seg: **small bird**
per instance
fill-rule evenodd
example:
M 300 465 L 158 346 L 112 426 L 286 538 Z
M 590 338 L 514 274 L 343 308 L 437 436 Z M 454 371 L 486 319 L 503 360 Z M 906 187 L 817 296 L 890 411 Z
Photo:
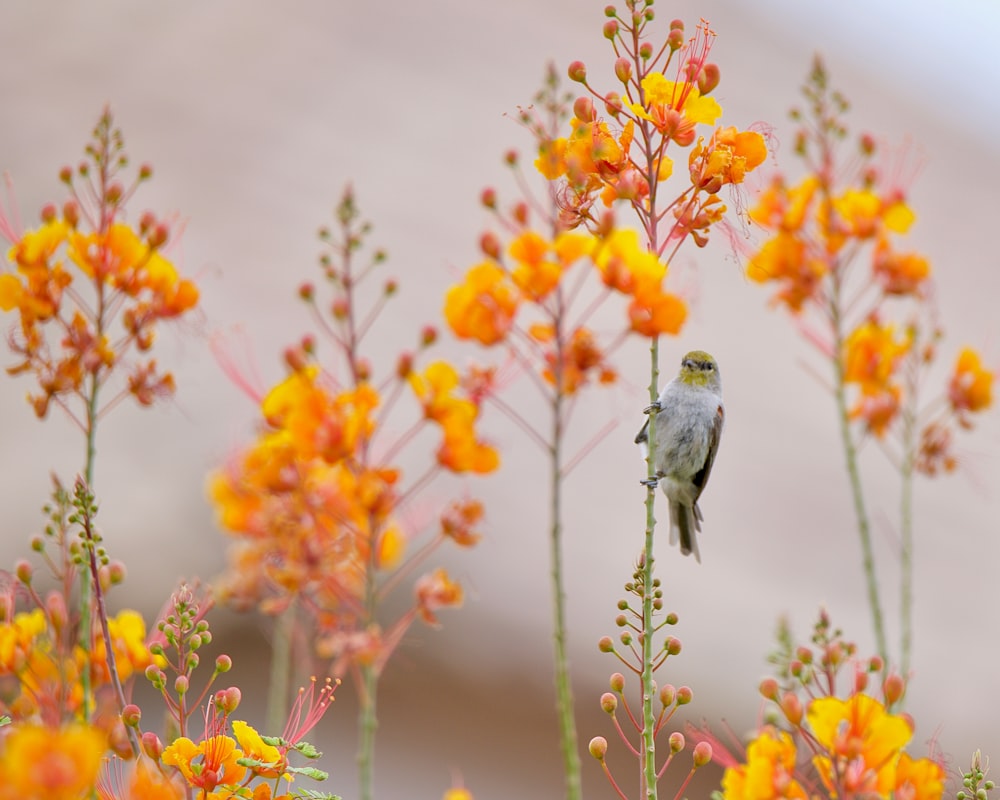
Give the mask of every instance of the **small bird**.
M 670 544 L 679 542 L 683 555 L 693 554 L 700 564 L 700 556 L 695 533 L 701 530 L 702 515 L 697 502 L 707 483 L 719 445 L 724 419 L 721 379 L 715 359 L 705 351 L 691 351 L 683 357 L 678 375 L 664 387 L 657 401 L 643 411 L 648 414 L 655 413 L 652 419 L 655 425 L 655 476 L 641 481 L 646 486 L 655 487 L 660 481 L 668 502 L 670 518 Z M 648 419 L 634 440 L 648 459 L 648 435 L 650 420 Z

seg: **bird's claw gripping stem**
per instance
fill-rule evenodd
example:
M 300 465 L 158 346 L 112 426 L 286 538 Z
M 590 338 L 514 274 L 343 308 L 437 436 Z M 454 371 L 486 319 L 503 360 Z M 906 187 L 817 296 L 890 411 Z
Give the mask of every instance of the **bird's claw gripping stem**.
M 640 484 L 641 484 L 649 488 L 655 489 L 658 485 L 659 477 L 652 477 L 640 480 Z
M 658 401 L 651 404 L 643 409 L 643 413 L 647 415 L 654 411 L 658 412 L 662 410 L 662 407 Z

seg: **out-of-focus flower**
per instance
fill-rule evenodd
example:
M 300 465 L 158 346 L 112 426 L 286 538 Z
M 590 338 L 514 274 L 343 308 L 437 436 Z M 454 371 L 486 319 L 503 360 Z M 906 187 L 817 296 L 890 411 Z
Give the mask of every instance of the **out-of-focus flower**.
M 517 290 L 501 267 L 490 261 L 485 261 L 469 270 L 463 282 L 451 287 L 446 296 L 444 312 L 446 320 L 457 336 L 476 340 L 485 345 L 492 345 L 502 341 L 510 329 L 518 306 Z
M 952 408 L 959 414 L 984 410 L 992 404 L 992 390 L 995 374 L 983 367 L 979 354 L 971 348 L 966 347 L 958 354 L 949 385 L 948 396 Z
M 869 319 L 850 334 L 845 342 L 843 359 L 845 383 L 858 385 L 861 397 L 851 412 L 853 417 L 863 419 L 868 429 L 877 436 L 882 436 L 899 412 L 901 397 L 901 388 L 897 381 L 897 372 L 902 359 L 912 348 L 912 339 L 910 335 L 900 336 L 892 324 L 880 324 L 877 320 Z
M 797 753 L 793 740 L 787 732 L 766 728 L 748 745 L 745 764 L 727 768 L 722 779 L 723 797 L 727 800 L 776 800 L 780 798 L 798 798 L 806 800 L 808 796 L 802 786 L 794 777 Z
M 434 612 L 442 608 L 461 606 L 463 599 L 462 587 L 456 582 L 451 579 L 443 568 L 438 568 L 432 573 L 425 575 L 417 581 L 415 588 L 417 600 L 417 608 L 422 618 L 429 624 L 437 624 L 437 618 Z
M 77 724 L 56 728 L 30 724 L 17 724 L 6 734 L 0 753 L 0 798 L 7 799 L 42 798 L 49 800 L 78 800 L 94 787 L 107 746 L 107 740 L 104 734 L 87 725 Z

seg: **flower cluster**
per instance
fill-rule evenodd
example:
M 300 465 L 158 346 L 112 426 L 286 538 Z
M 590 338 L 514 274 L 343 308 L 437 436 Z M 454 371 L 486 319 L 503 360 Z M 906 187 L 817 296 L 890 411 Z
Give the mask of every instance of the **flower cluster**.
M 823 615 L 815 628 L 812 647 L 804 645 L 785 655 L 780 679 L 766 679 L 761 686 L 762 695 L 774 704 L 779 721 L 764 726 L 746 748 L 745 759 L 738 761 L 716 743 L 716 758 L 726 766 L 722 784 L 724 800 L 749 800 L 753 798 L 878 798 L 905 797 L 923 800 L 937 800 L 943 796 L 945 773 L 940 763 L 930 758 L 913 758 L 905 749 L 913 737 L 913 722 L 907 715 L 891 712 L 904 695 L 904 681 L 891 673 L 882 683 L 881 700 L 865 692 L 871 679 L 884 669 L 878 656 L 862 663 L 855 656 L 856 648 L 842 638 Z M 846 697 L 837 696 L 838 674 L 849 672 L 850 688 Z
M 127 161 L 120 132 L 114 128 L 110 112 L 105 112 L 95 129 L 87 158 L 75 172 L 66 166 L 60 175 L 72 195 L 59 210 L 53 204 L 43 208 L 40 228 L 21 232 L 7 218 L 0 218 L 0 233 L 13 242 L 7 256 L 16 271 L 0 274 L 0 310 L 17 312 L 20 326 L 10 339 L 11 349 L 20 360 L 7 372 L 33 374 L 39 389 L 28 397 L 38 417 L 44 417 L 52 401 L 61 405 L 81 420 L 95 387 L 105 384 L 113 373 L 124 374 L 121 391 L 105 401 L 105 409 L 129 394 L 144 406 L 174 392 L 173 375 L 159 369 L 155 359 L 149 357 L 158 323 L 188 314 L 198 303 L 198 290 L 192 282 L 181 277 L 164 253 L 171 235 L 167 224 L 146 211 L 135 226 L 125 221 L 125 205 L 140 184 L 151 176 L 151 169 L 144 165 L 128 188 L 118 178 Z M 83 406 L 71 411 L 74 398 Z
M 382 254 L 362 270 L 352 261 L 363 230 L 348 190 L 338 210 L 343 247 L 324 231 L 334 251 L 321 259 L 324 272 L 334 289 L 332 322 L 318 313 L 315 288 L 306 285 L 300 293 L 342 356 L 348 381 L 320 369 L 311 337 L 286 353 L 288 376 L 259 399 L 263 425 L 255 442 L 214 474 L 209 487 L 221 527 L 238 541 L 232 553 L 232 570 L 222 590 L 225 597 L 239 608 L 257 607 L 266 614 L 281 614 L 294 603 L 317 625 L 318 654 L 338 659 L 341 667 L 362 663 L 382 666 L 407 627 L 417 618 L 433 623 L 440 608 L 461 605 L 462 589 L 441 569 L 416 580 L 413 608 L 387 627 L 375 620 L 376 577 L 398 574 L 416 563 L 406 560 L 406 549 L 415 527 L 427 524 L 406 514 L 405 505 L 438 472 L 486 474 L 499 467 L 498 453 L 478 433 L 479 403 L 464 390 L 462 377 L 452 365 L 440 360 L 418 369 L 411 352 L 400 355 L 394 372 L 377 385 L 358 347 L 381 306 L 368 313 L 357 305 L 356 288 Z M 432 546 L 448 539 L 463 545 L 475 543 L 483 507 L 473 499 L 459 499 L 442 512 Z M 420 437 L 428 425 L 440 433 L 440 442 L 428 471 L 407 482 L 397 460 L 403 447 Z M 392 436 L 386 419 L 408 392 L 421 412 L 402 433 Z M 420 335 L 421 350 L 431 346 L 436 335 L 429 328 Z M 397 291 L 391 280 L 384 287 L 383 300 Z

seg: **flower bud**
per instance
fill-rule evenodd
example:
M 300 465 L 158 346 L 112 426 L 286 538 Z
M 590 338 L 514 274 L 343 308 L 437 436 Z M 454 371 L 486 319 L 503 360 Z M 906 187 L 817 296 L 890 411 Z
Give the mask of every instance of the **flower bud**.
M 675 731 L 668 737 L 668 743 L 671 753 L 674 754 L 681 752 L 684 748 L 686 743 L 684 735 L 680 731 Z
M 147 180 L 151 178 L 153 173 L 152 166 L 147 163 L 143 163 L 145 164 L 140 165 L 138 175 L 138 180 Z
M 779 686 L 776 680 L 772 678 L 765 678 L 759 685 L 759 693 L 765 698 L 771 700 L 777 700 Z
M 72 200 L 64 202 L 63 211 L 63 218 L 71 228 L 76 228 L 79 221 L 79 208 L 76 202 Z
M 582 122 L 589 123 L 595 120 L 596 116 L 593 104 L 590 98 L 581 96 L 574 101 L 573 108 L 573 112 L 575 117 Z
M 604 737 L 598 736 L 592 739 L 589 744 L 589 751 L 592 756 L 599 761 L 603 761 L 608 747 L 607 741 Z
M 33 575 L 33 566 L 26 560 L 21 559 L 16 562 L 15 569 L 15 573 L 19 581 L 26 585 L 30 585 Z
M 215 672 L 220 674 L 228 672 L 232 666 L 232 661 L 231 657 L 225 654 L 217 656 L 215 663 Z
M 490 209 L 496 209 L 496 193 L 494 188 L 485 188 L 480 195 L 480 201 L 483 206 Z
M 623 84 L 627 84 L 631 77 L 632 73 L 632 64 L 626 57 L 619 57 L 615 62 L 614 67 L 615 75 Z
M 871 134 L 865 133 L 859 138 L 859 148 L 863 156 L 869 157 L 873 155 L 876 149 L 876 143 L 875 139 Z
M 625 681 L 623 674 L 616 672 L 611 675 L 609 681 L 610 687 L 614 692 L 621 693 L 624 687 Z
M 693 767 L 698 768 L 706 765 L 712 760 L 713 750 L 711 744 L 706 741 L 700 741 L 695 747 L 693 753 Z
M 610 92 L 604 97 L 605 107 L 608 114 L 615 117 L 623 110 L 623 105 L 620 96 L 614 92 Z
M 164 748 L 163 744 L 159 737 L 152 731 L 148 731 L 142 734 L 141 741 L 143 750 L 145 754 L 155 762 L 158 763 Z
M 690 703 L 693 698 L 693 693 L 690 687 L 684 686 L 677 689 L 676 698 L 677 705 L 684 705 Z
M 307 302 L 312 302 L 315 295 L 315 286 L 311 283 L 308 282 L 301 284 L 298 290 L 298 294 L 301 299 Z
M 879 656 L 873 656 L 869 661 L 868 669 L 872 672 L 879 672 L 883 670 L 884 664 L 883 659 Z
M 720 81 L 721 76 L 719 66 L 713 63 L 705 63 L 698 75 L 697 82 L 698 88 L 701 95 L 707 95 L 717 87 Z
M 670 684 L 666 684 L 659 690 L 659 698 L 663 707 L 668 707 L 672 705 L 676 696 L 676 690 L 674 686 Z
M 617 20 L 612 19 L 605 23 L 603 27 L 603 36 L 609 40 L 613 40 L 617 35 L 619 31 L 619 25 Z
M 683 29 L 672 29 L 668 35 L 667 40 L 667 45 L 671 51 L 677 51 L 683 46 L 684 42 Z
M 886 704 L 891 706 L 898 702 L 903 696 L 905 692 L 905 682 L 900 675 L 894 673 L 887 676 L 883 683 L 883 692 Z
M 68 624 L 68 612 L 65 598 L 60 592 L 52 591 L 47 595 L 45 603 L 47 613 L 56 633 L 59 633 L 65 629 Z
M 126 568 L 123 562 L 119 561 L 112 561 L 108 566 L 108 575 L 111 586 L 114 586 L 123 583 L 126 577 Z
M 482 234 L 479 242 L 480 248 L 486 256 L 495 260 L 499 260 L 501 253 L 501 244 L 499 238 L 491 231 L 487 231 Z
M 185 675 L 179 675 L 174 682 L 174 688 L 176 693 L 182 697 L 189 689 L 189 678 Z
M 512 216 L 517 223 L 521 225 L 525 225 L 528 223 L 529 211 L 527 203 L 523 202 L 516 203 L 512 210 Z
M 237 687 L 229 687 L 228 689 L 217 691 L 215 698 L 215 703 L 218 708 L 226 714 L 231 714 L 236 710 L 241 701 L 241 690 Z
M 517 165 L 519 158 L 518 154 L 516 150 L 511 149 L 507 151 L 504 155 L 504 163 L 508 166 L 513 167 Z
M 585 83 L 587 75 L 585 64 L 581 61 L 573 61 L 568 68 L 568 76 L 571 81 Z
M 681 641 L 675 637 L 670 636 L 665 639 L 664 648 L 668 655 L 678 655 L 681 651 Z
M 612 714 L 616 711 L 618 703 L 617 697 L 609 692 L 601 695 L 600 704 L 602 709 L 605 713 Z
M 123 708 L 121 714 L 121 719 L 124 725 L 128 727 L 137 728 L 141 720 L 141 709 L 135 704 L 130 703 Z
M 608 636 L 604 636 L 599 640 L 598 645 L 599 651 L 603 653 L 609 653 L 614 651 L 614 646 L 612 638 Z
M 854 693 L 860 693 L 864 692 L 868 685 L 868 674 L 860 670 L 856 670 L 854 677 Z
M 781 697 L 779 704 L 787 720 L 794 726 L 799 726 L 803 716 L 803 710 L 801 702 L 797 696 L 790 692 Z
M 615 621 L 616 626 L 621 627 L 625 627 L 628 623 L 628 619 L 625 614 L 620 614 L 616 616 Z
M 613 5 L 609 5 L 605 7 L 604 12 L 605 16 L 614 18 L 617 14 L 617 8 Z
M 59 172 L 59 180 L 67 185 L 71 184 L 72 180 L 72 168 L 68 166 L 63 166 Z
M 648 61 L 652 57 L 653 51 L 652 45 L 648 42 L 644 42 L 640 47 L 638 53 L 640 58 L 644 61 Z
M 398 282 L 394 279 L 388 279 L 385 283 L 383 288 L 383 292 L 386 297 L 391 296 L 395 294 L 398 289 Z
M 405 379 L 413 372 L 413 355 L 408 352 L 402 352 L 397 360 L 396 373 L 398 378 Z

